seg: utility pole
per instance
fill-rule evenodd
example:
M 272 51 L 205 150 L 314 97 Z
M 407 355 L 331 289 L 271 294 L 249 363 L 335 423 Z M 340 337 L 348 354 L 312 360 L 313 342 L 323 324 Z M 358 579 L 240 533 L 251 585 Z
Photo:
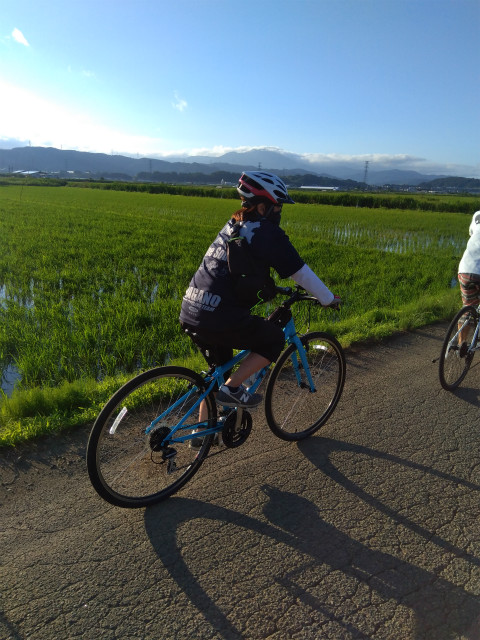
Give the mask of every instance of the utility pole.
M 363 180 L 364 184 L 367 185 L 368 165 L 369 166 L 370 161 L 366 160 L 368 161 L 365 161 L 364 177 Z

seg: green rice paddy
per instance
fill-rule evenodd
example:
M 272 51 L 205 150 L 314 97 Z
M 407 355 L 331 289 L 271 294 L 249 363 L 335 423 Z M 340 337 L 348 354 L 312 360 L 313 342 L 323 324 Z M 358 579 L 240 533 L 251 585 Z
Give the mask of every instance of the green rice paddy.
M 187 362 L 200 369 L 204 365 L 177 324 L 182 296 L 208 245 L 238 205 L 238 200 L 65 187 L 1 186 L 0 192 L 0 371 L 17 371 L 20 380 L 10 398 L 0 394 L 0 445 L 11 444 L 37 434 L 92 420 L 100 406 L 122 381 L 142 369 L 170 362 Z M 459 288 L 451 288 L 467 238 L 470 215 L 458 213 L 298 204 L 284 207 L 282 225 L 304 259 L 335 293 L 343 297 L 344 305 L 340 313 L 318 310 L 312 319 L 314 327 L 332 331 L 345 346 L 449 318 L 460 304 Z M 479 206 L 472 200 L 472 214 Z

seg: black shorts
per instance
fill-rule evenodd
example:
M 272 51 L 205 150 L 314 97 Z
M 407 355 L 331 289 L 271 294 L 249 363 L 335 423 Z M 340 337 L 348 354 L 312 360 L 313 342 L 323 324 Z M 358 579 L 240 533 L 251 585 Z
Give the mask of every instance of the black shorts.
M 249 316 L 244 322 L 226 331 L 216 331 L 206 330 L 183 323 L 181 323 L 182 328 L 188 330 L 190 336 L 204 356 L 209 366 L 224 364 L 233 357 L 233 349 L 247 349 L 262 356 L 271 362 L 276 361 L 285 344 L 285 336 L 282 328 L 259 316 Z

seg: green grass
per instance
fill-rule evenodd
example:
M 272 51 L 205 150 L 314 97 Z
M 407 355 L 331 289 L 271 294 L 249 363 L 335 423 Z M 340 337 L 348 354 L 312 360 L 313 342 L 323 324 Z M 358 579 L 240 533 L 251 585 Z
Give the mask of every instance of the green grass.
M 0 399 L 0 445 L 10 445 L 36 435 L 91 421 L 113 390 L 138 371 L 169 362 L 194 358 L 194 369 L 204 365 L 177 324 L 181 298 L 209 243 L 237 206 L 239 201 L 215 198 L 58 187 L 7 186 L 0 190 L 0 369 L 12 362 L 21 371 L 22 383 L 10 398 Z M 468 235 L 469 214 L 335 206 L 322 204 L 301 204 L 284 208 L 282 225 L 309 266 L 345 301 L 341 313 L 317 311 L 311 326 L 333 332 L 345 346 L 383 337 L 451 317 L 460 304 L 459 290 L 450 288 Z
M 127 374 L 121 374 L 98 381 L 91 379 L 81 379 L 70 382 L 66 381 L 55 387 L 35 387 L 31 389 L 15 389 L 9 398 L 4 393 L 0 406 L 0 448 L 17 445 L 38 436 L 59 433 L 67 429 L 93 423 L 102 408 L 113 394 L 133 376 Z M 188 367 L 198 371 L 204 368 L 204 362 L 199 353 L 172 363 Z

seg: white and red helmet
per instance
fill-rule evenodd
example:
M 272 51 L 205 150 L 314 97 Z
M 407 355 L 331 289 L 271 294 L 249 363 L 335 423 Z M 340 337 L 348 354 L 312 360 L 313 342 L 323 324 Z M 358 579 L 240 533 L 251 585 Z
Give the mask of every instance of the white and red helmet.
M 282 180 L 277 176 L 268 172 L 260 171 L 247 171 L 242 173 L 238 183 L 237 190 L 242 199 L 252 204 L 255 204 L 265 199 L 275 204 L 294 203 L 293 199 L 289 196 L 286 186 Z

